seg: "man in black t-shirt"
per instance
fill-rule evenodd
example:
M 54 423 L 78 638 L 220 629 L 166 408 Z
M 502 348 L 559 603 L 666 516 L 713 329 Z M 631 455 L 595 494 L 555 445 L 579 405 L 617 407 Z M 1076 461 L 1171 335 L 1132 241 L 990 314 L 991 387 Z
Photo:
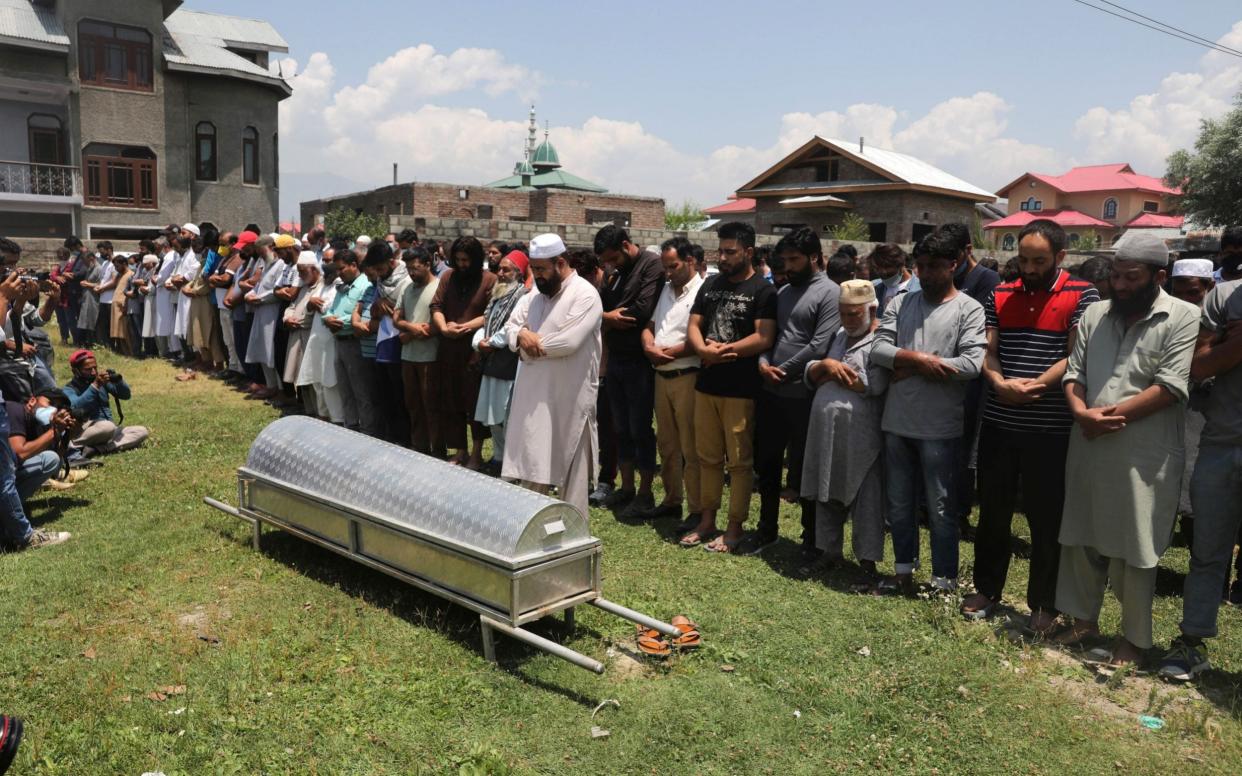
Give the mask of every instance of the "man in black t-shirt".
M 719 227 L 719 273 L 704 282 L 691 309 L 687 337 L 703 364 L 696 380 L 695 417 L 696 450 L 700 461 L 701 515 L 699 525 L 680 540 L 683 546 L 703 545 L 712 552 L 732 552 L 738 545 L 748 513 L 753 480 L 753 426 L 755 397 L 762 386 L 757 364 L 759 355 L 771 348 L 776 336 L 776 290 L 755 273 L 751 263 L 755 244 L 755 229 L 743 223 L 731 222 Z M 721 537 L 716 535 L 716 511 L 720 508 L 723 489 L 723 474 L 726 468 L 730 476 L 730 503 L 727 529 Z

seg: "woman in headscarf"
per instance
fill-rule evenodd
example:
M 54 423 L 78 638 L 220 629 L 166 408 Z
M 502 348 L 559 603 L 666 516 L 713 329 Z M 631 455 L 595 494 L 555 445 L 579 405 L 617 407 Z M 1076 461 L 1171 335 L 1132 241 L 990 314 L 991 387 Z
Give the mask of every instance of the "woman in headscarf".
M 513 250 L 500 260 L 497 284 L 484 314 L 485 325 L 475 333 L 473 340 L 474 348 L 482 355 L 480 391 L 473 419 L 489 428 L 492 440 L 492 457 L 483 470 L 494 476 L 499 476 L 504 455 L 505 431 L 513 385 L 517 370 L 519 358 L 517 353 L 509 349 L 503 333 L 504 327 L 513 311 L 528 290 L 526 286 L 528 258 L 522 251 Z
M 484 247 L 475 237 L 459 237 L 450 248 L 452 267 L 439 276 L 440 282 L 431 306 L 434 328 L 441 337 L 437 361 L 440 367 L 441 391 L 439 406 L 443 437 L 446 447 L 456 450 L 449 462 L 475 469 L 481 468 L 482 445 L 489 432 L 483 424 L 473 420 L 481 377 L 471 343 L 474 332 L 484 325 L 483 314 L 497 280 L 496 275 L 484 269 Z M 466 427 L 468 422 L 472 430 L 473 444 L 467 445 Z

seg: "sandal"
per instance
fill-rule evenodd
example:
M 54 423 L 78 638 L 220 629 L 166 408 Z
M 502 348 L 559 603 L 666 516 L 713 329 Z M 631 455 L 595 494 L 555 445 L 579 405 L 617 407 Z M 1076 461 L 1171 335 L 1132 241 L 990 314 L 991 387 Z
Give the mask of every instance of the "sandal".
M 660 632 L 654 629 L 646 628 L 641 625 L 636 625 L 636 640 L 639 650 L 647 655 L 655 657 L 666 657 L 670 655 L 672 650 L 668 643 L 661 638 Z
M 731 554 L 735 553 L 742 539 L 729 540 L 720 535 L 710 541 L 706 544 L 702 544 L 702 549 L 710 553 Z
M 916 593 L 916 587 L 912 578 L 903 579 L 896 577 L 885 577 L 878 582 L 871 590 L 871 594 L 877 596 L 894 596 L 898 595 L 906 597 L 913 597 Z
M 701 533 L 695 530 L 692 530 L 679 540 L 678 544 L 683 548 L 691 548 L 703 545 L 715 538 L 718 532 L 712 531 Z
M 990 598 L 980 593 L 976 593 L 964 601 L 959 610 L 962 615 L 966 620 L 975 622 L 990 619 L 994 613 L 999 601 Z M 971 605 L 973 599 L 978 599 L 985 603 L 981 606 Z
M 701 637 L 696 623 L 682 615 L 672 617 L 671 624 L 679 630 L 681 634 L 673 639 L 673 646 L 680 650 L 698 648 L 701 644 Z

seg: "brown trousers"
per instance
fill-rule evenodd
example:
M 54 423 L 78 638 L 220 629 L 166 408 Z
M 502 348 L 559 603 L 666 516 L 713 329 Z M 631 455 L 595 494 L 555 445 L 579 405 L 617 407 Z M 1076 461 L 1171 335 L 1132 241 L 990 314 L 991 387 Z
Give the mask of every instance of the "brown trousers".
M 446 454 L 445 446 L 440 427 L 440 416 L 437 412 L 437 399 L 440 389 L 436 362 L 419 363 L 403 361 L 401 366 L 404 391 L 404 400 L 410 423 L 410 439 L 413 449 L 421 453 L 442 457 Z
M 716 511 L 720 508 L 723 492 L 724 469 L 728 470 L 730 477 L 729 523 L 743 524 L 748 516 L 754 477 L 753 465 L 754 399 L 716 396 L 695 391 L 695 442 L 700 468 L 700 505 L 702 510 Z

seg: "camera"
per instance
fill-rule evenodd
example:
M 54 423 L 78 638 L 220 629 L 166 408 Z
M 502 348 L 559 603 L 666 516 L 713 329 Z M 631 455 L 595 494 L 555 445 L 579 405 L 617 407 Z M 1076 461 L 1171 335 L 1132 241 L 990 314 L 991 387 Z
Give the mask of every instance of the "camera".
M 101 370 L 101 374 L 110 382 L 119 382 L 123 379 L 121 374 L 111 369 Z

